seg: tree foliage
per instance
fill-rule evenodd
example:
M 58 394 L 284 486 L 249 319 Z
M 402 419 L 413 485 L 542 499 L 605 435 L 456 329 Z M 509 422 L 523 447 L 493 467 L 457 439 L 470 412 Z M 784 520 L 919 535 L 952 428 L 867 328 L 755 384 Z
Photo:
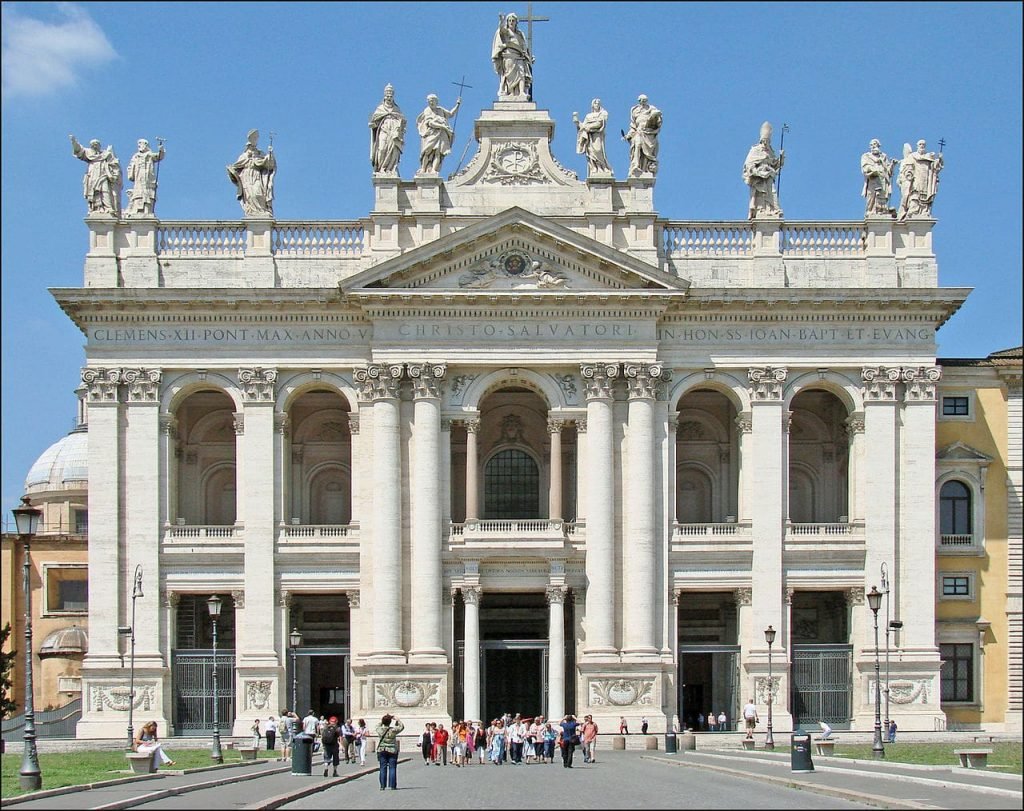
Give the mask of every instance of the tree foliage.
M 12 682 L 11 677 L 17 651 L 12 649 L 9 653 L 4 650 L 12 631 L 9 621 L 0 631 L 0 719 L 5 719 L 13 714 L 17 706 L 11 695 Z

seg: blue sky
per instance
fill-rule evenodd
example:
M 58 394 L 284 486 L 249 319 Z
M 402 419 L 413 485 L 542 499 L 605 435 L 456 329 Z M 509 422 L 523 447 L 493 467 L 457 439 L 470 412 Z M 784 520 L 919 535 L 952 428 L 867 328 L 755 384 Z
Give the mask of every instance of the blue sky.
M 85 166 L 71 156 L 67 134 L 112 143 L 125 166 L 139 137 L 166 137 L 168 154 L 161 170 L 157 214 L 164 219 L 238 219 L 242 215 L 223 167 L 239 155 L 250 127 L 274 132 L 278 161 L 275 212 L 282 219 L 358 219 L 372 208 L 367 119 L 389 81 L 410 121 L 432 91 L 450 108 L 463 74 L 469 84 L 457 124 L 457 146 L 442 172 L 453 171 L 472 131 L 472 120 L 497 95 L 489 48 L 499 12 L 525 13 L 525 3 L 38 3 L 4 2 L 2 134 L 2 504 L 5 520 L 21 494 L 25 473 L 41 452 L 71 429 L 75 389 L 84 360 L 83 337 L 58 308 L 46 288 L 80 285 L 88 237 L 80 181 Z M 655 207 L 671 219 L 744 219 L 747 195 L 739 170 L 763 120 L 789 124 L 781 202 L 789 219 L 856 219 L 863 216 L 859 157 L 874 136 L 895 156 L 906 142 L 946 140 L 946 162 L 934 211 L 941 285 L 976 288 L 961 311 L 939 332 L 940 356 L 980 356 L 1021 343 L 1021 3 L 582 3 L 536 2 L 533 13 L 552 18 L 535 26 L 535 100 L 557 120 L 554 150 L 559 161 L 585 176 L 585 162 L 575 152 L 571 115 L 599 96 L 610 113 L 609 133 L 627 126 L 628 109 L 642 91 L 665 115 Z M 629 164 L 625 143 L 609 138 L 609 160 L 620 178 Z M 418 147 L 411 135 L 399 170 L 405 178 L 415 173 Z

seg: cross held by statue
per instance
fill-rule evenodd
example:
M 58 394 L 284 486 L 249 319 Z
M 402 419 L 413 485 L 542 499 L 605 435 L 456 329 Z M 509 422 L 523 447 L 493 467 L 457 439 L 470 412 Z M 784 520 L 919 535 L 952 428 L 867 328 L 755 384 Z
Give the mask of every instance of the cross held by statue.
M 539 22 L 550 21 L 549 17 L 534 16 L 532 10 L 532 2 L 527 2 L 527 14 L 519 19 L 526 23 L 527 31 L 527 41 L 530 54 L 533 55 L 534 51 L 533 36 L 533 22 Z

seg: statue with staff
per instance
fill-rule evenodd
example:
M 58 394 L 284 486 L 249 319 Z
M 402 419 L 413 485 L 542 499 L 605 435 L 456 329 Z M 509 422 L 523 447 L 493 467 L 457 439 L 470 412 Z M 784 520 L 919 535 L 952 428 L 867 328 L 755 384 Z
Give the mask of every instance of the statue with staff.
M 525 35 L 518 29 L 518 17 L 514 12 L 503 17 L 499 14 L 499 24 L 492 41 L 492 61 L 495 71 L 499 77 L 498 101 L 531 101 L 533 80 L 532 69 L 534 59 Z
M 159 163 L 165 156 L 164 139 L 157 137 L 158 148 L 156 152 L 151 151 L 149 142 L 145 139 L 139 139 L 137 143 L 137 151 L 130 160 L 127 171 L 128 179 L 135 184 L 128 191 L 128 217 L 153 216 L 155 212 L 155 203 L 158 183 Z
M 121 192 L 123 185 L 122 169 L 111 144 L 104 149 L 98 139 L 91 140 L 87 149 L 83 147 L 72 133 L 70 139 L 74 156 L 88 164 L 83 180 L 83 194 L 87 203 L 88 214 L 107 214 L 120 218 L 121 210 Z
M 437 95 L 432 93 L 427 96 L 427 106 L 417 118 L 417 130 L 421 138 L 420 167 L 418 174 L 439 174 L 443 158 L 450 153 L 454 137 L 454 130 L 448 120 L 456 116 L 462 99 L 458 98 L 452 109 L 448 110 L 439 105 Z
M 276 160 L 273 150 L 272 138 L 266 154 L 258 148 L 259 131 L 254 129 L 249 131 L 244 151 L 235 162 L 226 167 L 227 173 L 236 190 L 236 196 L 242 206 L 245 216 L 262 217 L 273 217 L 274 181 L 276 170 Z
M 898 220 L 903 221 L 908 218 L 930 218 L 939 180 L 939 174 L 945 164 L 942 150 L 938 153 L 926 151 L 926 141 L 918 140 L 916 152 L 912 150 L 909 143 L 904 145 L 904 154 L 899 173 L 900 178 L 901 198 Z M 940 151 L 946 142 L 940 140 Z
M 390 83 L 385 86 L 383 99 L 371 115 L 369 125 L 371 138 L 370 149 L 370 161 L 375 174 L 393 176 L 398 176 L 398 165 L 403 150 L 407 121 L 395 100 L 394 87 Z
M 759 142 L 750 148 L 743 165 L 742 176 L 750 191 L 748 215 L 751 219 L 763 217 L 782 217 L 783 213 L 780 207 L 775 182 L 785 162 L 785 153 L 781 148 L 777 154 L 771 144 L 773 129 L 770 123 L 766 121 L 761 125 Z
M 891 217 L 896 212 L 889 204 L 892 191 L 892 181 L 895 167 L 898 162 L 895 158 L 891 159 L 881 150 L 881 145 L 879 139 L 871 139 L 868 151 L 861 156 L 861 169 L 864 179 L 862 195 L 865 199 L 865 216 L 882 216 Z

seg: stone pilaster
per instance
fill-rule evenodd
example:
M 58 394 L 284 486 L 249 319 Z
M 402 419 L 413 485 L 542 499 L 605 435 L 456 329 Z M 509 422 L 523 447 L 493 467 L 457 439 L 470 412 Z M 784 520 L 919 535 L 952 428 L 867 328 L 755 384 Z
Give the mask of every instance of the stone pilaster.
M 658 583 L 655 487 L 655 432 L 654 419 L 656 394 L 668 375 L 660 365 L 627 364 L 623 368 L 625 380 L 629 390 L 626 477 L 626 497 L 630 508 L 626 511 L 628 554 L 623 555 L 623 654 L 631 656 L 655 655 L 659 647 L 655 632 L 656 626 Z
M 615 633 L 614 504 L 612 387 L 621 372 L 617 363 L 581 364 L 581 370 L 587 403 L 587 465 L 586 514 L 587 528 L 586 574 L 588 586 L 586 597 L 586 655 L 616 654 Z
M 400 657 L 404 655 L 402 643 L 402 616 L 401 471 L 401 453 L 399 415 L 400 410 L 399 393 L 404 370 L 400 364 L 383 365 L 373 364 L 355 371 L 355 380 L 360 389 L 360 397 L 373 402 L 373 501 L 370 528 L 373 540 L 372 581 L 373 590 L 371 655 L 378 657 Z
M 161 470 L 162 466 L 159 397 L 161 374 L 159 369 L 132 368 L 122 371 L 127 397 L 125 428 L 124 484 L 125 516 L 125 570 L 122 588 L 126 596 L 126 605 L 132 591 L 135 567 L 142 564 L 144 576 L 144 595 L 147 581 L 155 593 L 160 580 L 160 539 L 162 530 L 160 518 Z M 136 601 L 135 635 L 136 639 L 136 667 L 162 666 L 163 662 L 160 650 L 160 614 L 157 601 Z
M 463 421 L 467 434 L 466 479 L 465 488 L 466 492 L 465 521 L 476 521 L 479 517 L 479 478 L 478 439 L 481 423 L 480 418 L 471 418 Z
M 445 654 L 442 644 L 442 607 L 437 591 L 437 585 L 442 582 L 441 551 L 442 518 L 441 463 L 440 449 L 441 429 L 440 399 L 442 385 L 446 372 L 445 364 L 407 365 L 407 373 L 412 382 L 414 401 L 411 510 L 412 537 L 411 550 L 411 597 L 413 606 L 410 655 L 415 658 L 432 657 L 443 659 Z

